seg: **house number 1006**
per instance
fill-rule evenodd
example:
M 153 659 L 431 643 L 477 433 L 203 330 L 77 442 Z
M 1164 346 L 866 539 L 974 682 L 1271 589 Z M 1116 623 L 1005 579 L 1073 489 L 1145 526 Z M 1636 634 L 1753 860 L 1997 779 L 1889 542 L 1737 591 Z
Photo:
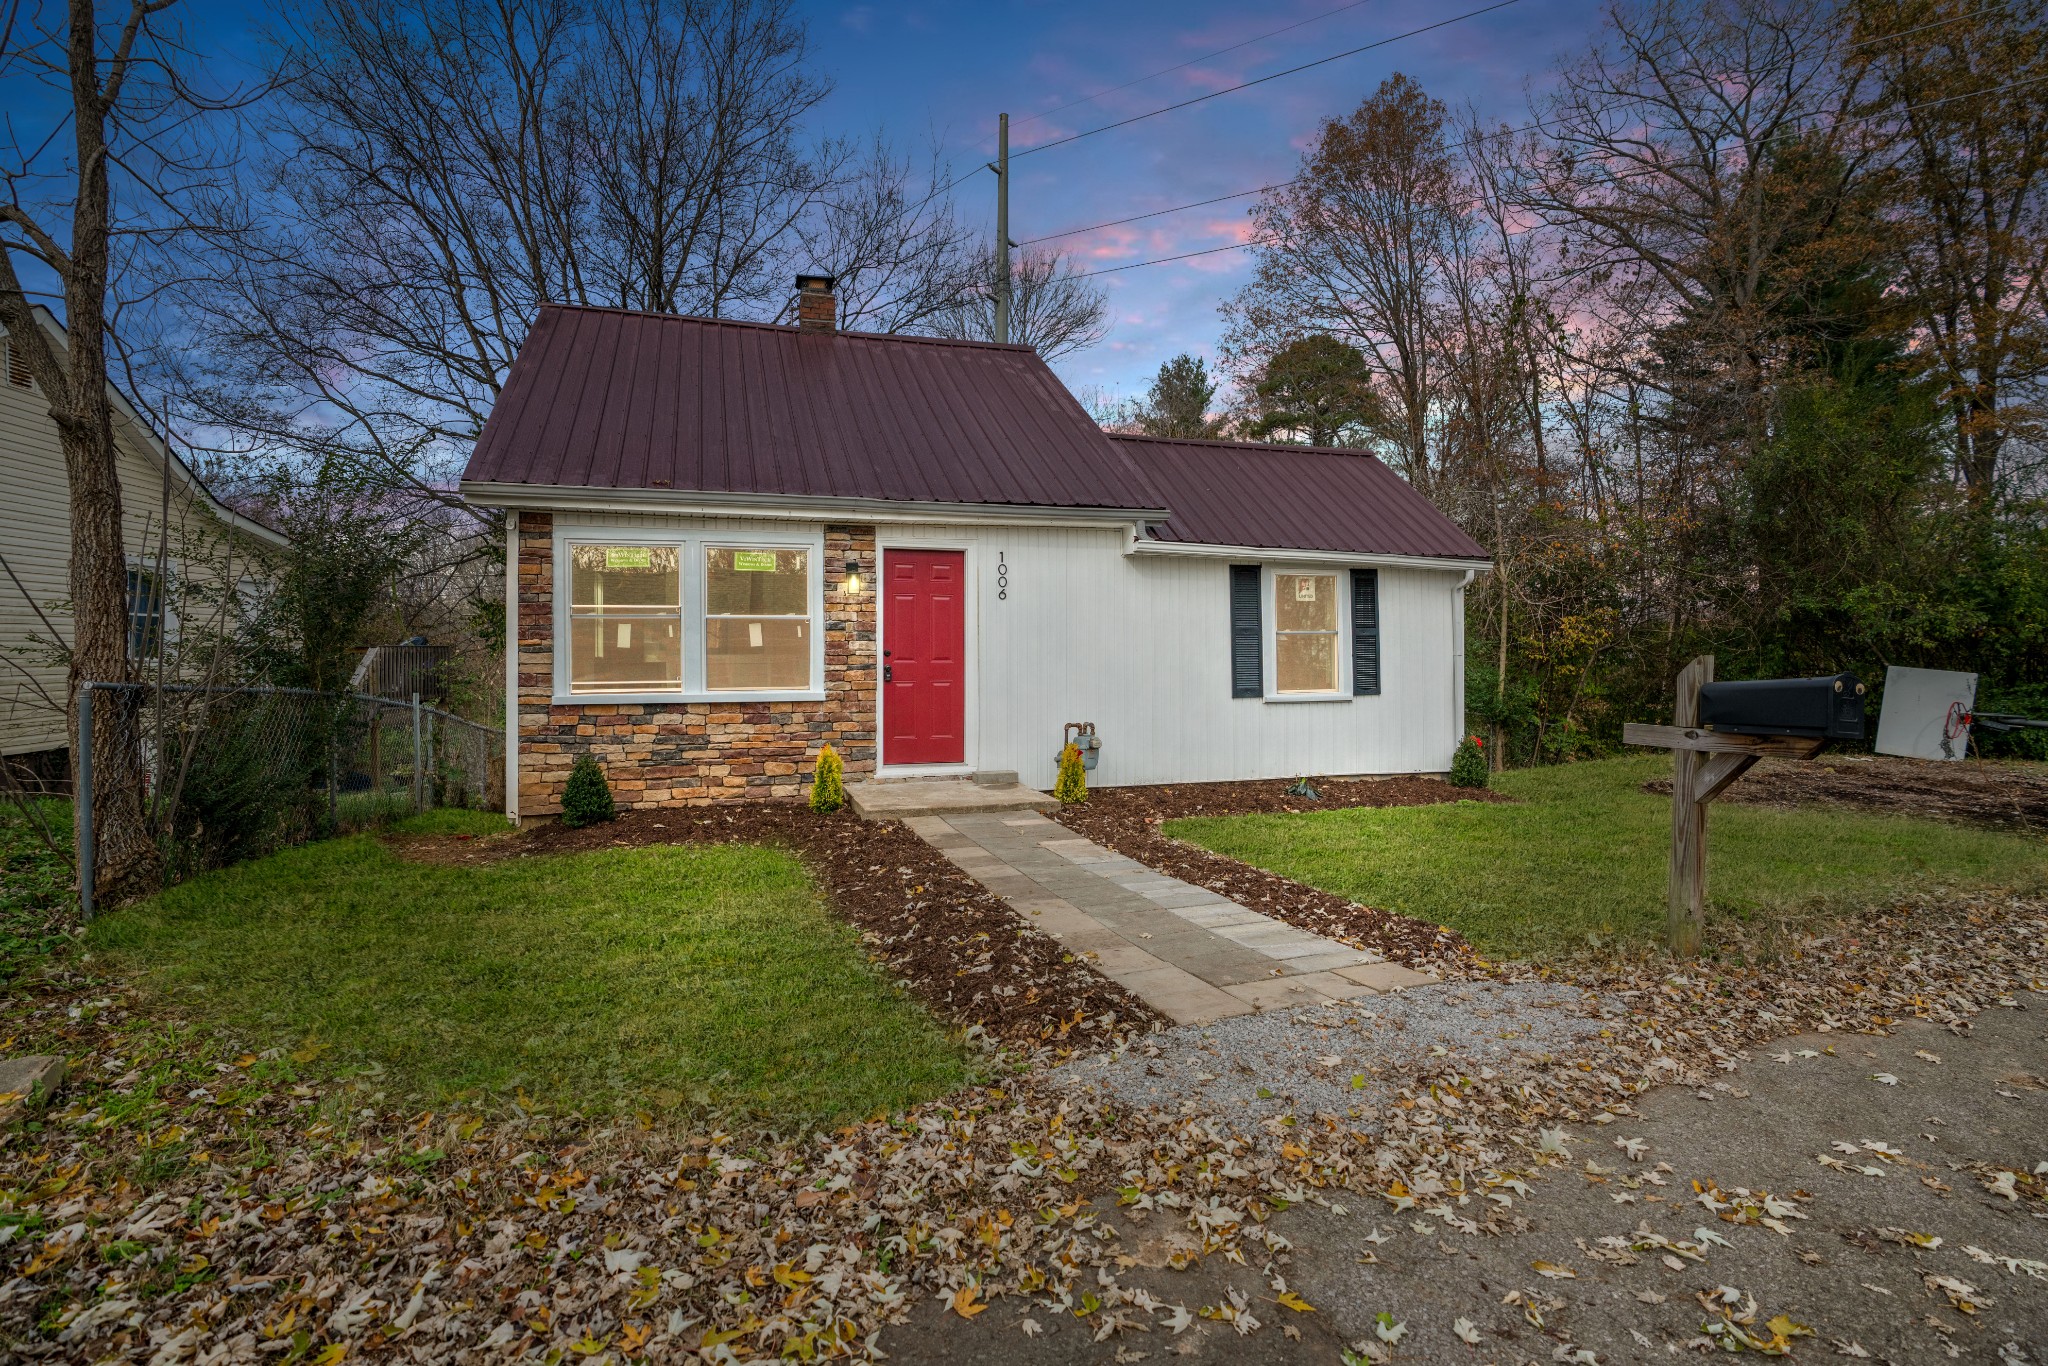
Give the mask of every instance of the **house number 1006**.
M 1007 600 L 1008 571 L 1005 559 L 1005 552 L 999 551 L 997 574 L 998 596 L 999 600 Z

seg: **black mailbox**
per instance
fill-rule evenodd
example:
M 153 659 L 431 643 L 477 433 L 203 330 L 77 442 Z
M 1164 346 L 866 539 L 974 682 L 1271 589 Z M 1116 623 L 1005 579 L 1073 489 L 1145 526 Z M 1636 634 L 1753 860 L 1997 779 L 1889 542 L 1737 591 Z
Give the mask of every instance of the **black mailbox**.
M 1853 740 L 1864 739 L 1865 686 L 1851 673 L 1822 677 L 1704 683 L 1699 693 L 1699 720 L 1702 726 L 1723 733 Z

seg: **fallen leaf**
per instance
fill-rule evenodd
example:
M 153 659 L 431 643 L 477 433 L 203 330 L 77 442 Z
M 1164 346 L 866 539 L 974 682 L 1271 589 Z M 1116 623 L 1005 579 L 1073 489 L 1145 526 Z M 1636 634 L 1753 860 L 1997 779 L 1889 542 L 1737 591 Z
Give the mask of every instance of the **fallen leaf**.
M 1531 1267 L 1544 1277 L 1556 1279 L 1577 1279 L 1577 1272 L 1566 1266 L 1541 1260 L 1531 1262 Z
M 1469 1319 L 1459 1316 L 1452 1325 L 1454 1334 L 1461 1340 L 1469 1345 L 1477 1345 L 1481 1339 L 1481 1335 L 1476 1325 Z

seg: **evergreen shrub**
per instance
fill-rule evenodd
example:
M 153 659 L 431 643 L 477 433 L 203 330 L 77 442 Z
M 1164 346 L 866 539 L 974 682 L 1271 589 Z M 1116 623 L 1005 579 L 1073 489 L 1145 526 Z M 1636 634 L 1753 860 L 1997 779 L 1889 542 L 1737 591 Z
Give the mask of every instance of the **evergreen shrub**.
M 1468 735 L 1459 745 L 1454 754 L 1449 780 L 1452 785 L 1463 788 L 1486 788 L 1489 784 L 1488 764 L 1483 751 L 1483 741 L 1478 736 Z
M 843 779 L 843 762 L 832 745 L 826 744 L 821 748 L 815 768 L 809 799 L 810 808 L 815 812 L 827 814 L 841 810 L 846 800 Z
M 577 758 L 563 793 L 561 819 L 563 825 L 574 828 L 610 821 L 616 816 L 615 802 L 602 768 L 593 756 L 586 754 Z

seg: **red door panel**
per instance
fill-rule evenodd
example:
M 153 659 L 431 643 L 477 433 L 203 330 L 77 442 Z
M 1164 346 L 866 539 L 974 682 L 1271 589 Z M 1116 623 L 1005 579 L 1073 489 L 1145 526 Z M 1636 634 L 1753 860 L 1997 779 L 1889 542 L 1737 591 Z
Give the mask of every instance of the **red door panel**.
M 883 763 L 892 764 L 964 763 L 965 620 L 963 551 L 885 550 L 883 564 Z

